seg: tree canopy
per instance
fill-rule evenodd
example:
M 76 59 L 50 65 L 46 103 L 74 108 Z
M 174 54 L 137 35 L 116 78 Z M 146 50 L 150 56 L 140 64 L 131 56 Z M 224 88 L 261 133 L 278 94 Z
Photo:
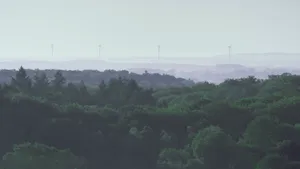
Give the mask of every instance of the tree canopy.
M 251 76 L 238 79 L 229 79 L 218 85 L 205 82 L 187 86 L 173 86 L 168 84 L 163 88 L 144 86 L 137 80 L 128 76 L 118 76 L 108 79 L 98 79 L 98 84 L 93 87 L 88 85 L 90 76 L 83 79 L 76 78 L 77 83 L 70 81 L 64 71 L 58 70 L 51 75 L 41 71 L 37 72 L 33 76 L 29 76 L 27 70 L 21 67 L 8 82 L 0 85 L 0 156 L 4 158 L 0 162 L 0 169 L 16 169 L 22 168 L 38 169 L 42 168 L 51 169 L 97 169 L 101 168 L 110 169 L 277 169 L 300 169 L 300 116 L 298 111 L 300 107 L 300 92 L 299 88 L 300 76 L 287 73 L 280 75 L 271 75 L 268 79 L 262 80 Z M 144 80 L 149 80 L 154 77 L 148 74 L 143 76 Z

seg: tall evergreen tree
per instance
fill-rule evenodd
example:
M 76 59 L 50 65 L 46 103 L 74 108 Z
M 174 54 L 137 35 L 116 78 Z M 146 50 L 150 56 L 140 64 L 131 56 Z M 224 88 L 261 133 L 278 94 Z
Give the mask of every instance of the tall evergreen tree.
M 42 72 L 40 73 L 36 73 L 34 77 L 33 76 L 34 80 L 33 86 L 35 91 L 40 94 L 45 93 L 47 91 L 47 87 L 48 88 L 50 83 L 48 78 L 46 74 L 47 73 Z
M 55 73 L 54 78 L 51 82 L 52 86 L 56 89 L 61 89 L 66 82 L 66 80 L 61 71 L 59 70 Z
M 12 78 L 11 83 L 12 86 L 17 88 L 19 90 L 24 92 L 28 92 L 31 88 L 32 86 L 32 82 L 30 78 L 27 74 L 25 69 L 21 66 L 17 72 L 16 71 L 16 76 Z

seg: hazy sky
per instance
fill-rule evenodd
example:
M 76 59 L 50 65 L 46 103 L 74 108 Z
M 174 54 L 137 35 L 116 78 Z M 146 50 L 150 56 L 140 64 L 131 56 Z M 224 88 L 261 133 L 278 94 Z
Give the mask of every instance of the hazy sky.
M 161 57 L 201 57 L 227 53 L 227 45 L 232 44 L 234 53 L 263 52 L 300 52 L 300 0 L 146 0 L 42 0 L 0 0 L 0 59 L 37 59 L 42 60 L 93 59 L 98 57 L 98 45 L 102 44 L 102 57 L 148 57 L 157 55 L 157 45 L 161 44 Z M 51 57 L 51 50 L 50 45 L 54 43 L 54 57 Z

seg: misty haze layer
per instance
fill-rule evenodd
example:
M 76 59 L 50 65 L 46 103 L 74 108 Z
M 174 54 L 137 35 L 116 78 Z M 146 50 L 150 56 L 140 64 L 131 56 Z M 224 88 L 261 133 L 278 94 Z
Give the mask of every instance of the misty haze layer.
M 133 58 L 152 57 L 156 58 L 157 54 L 156 46 L 161 44 L 161 57 L 167 58 L 204 57 L 227 54 L 227 46 L 232 44 L 232 53 L 256 53 L 277 52 L 300 53 L 299 44 L 300 44 L 299 21 L 300 13 L 298 9 L 300 2 L 296 0 L 283 1 L 279 0 L 254 0 L 250 1 L 228 0 L 215 0 L 211 1 L 197 0 L 180 0 L 176 1 L 166 0 L 141 1 L 135 0 L 124 1 L 120 0 L 66 0 L 62 1 L 56 0 L 49 1 L 27 0 L 2 1 L 0 8 L 0 60 L 60 60 L 83 59 L 98 59 L 98 44 L 102 45 L 101 57 L 105 59 L 112 58 Z M 54 55 L 52 58 L 50 44 L 54 44 Z

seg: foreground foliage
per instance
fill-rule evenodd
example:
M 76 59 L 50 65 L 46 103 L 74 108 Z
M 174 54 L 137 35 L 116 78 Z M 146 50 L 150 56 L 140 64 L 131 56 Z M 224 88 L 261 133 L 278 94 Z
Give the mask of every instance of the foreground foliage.
M 300 169 L 300 163 L 300 76 L 288 74 L 272 75 L 266 80 L 260 80 L 253 77 L 238 79 L 229 79 L 218 85 L 207 83 L 200 83 L 191 87 L 169 88 L 156 90 L 142 88 L 134 80 L 119 78 L 111 79 L 108 83 L 102 82 L 96 89 L 90 90 L 82 80 L 80 84 L 68 83 L 62 72 L 57 71 L 51 80 L 44 74 L 37 74 L 33 79 L 28 77 L 26 71 L 21 67 L 9 84 L 0 85 L 0 132 L 1 136 L 0 153 L 3 157 L 0 163 L 0 168 L 7 169 L 23 168 L 38 169 L 42 168 L 57 169 L 81 168 L 94 169 L 102 168 L 111 169 L 216 169 Z

